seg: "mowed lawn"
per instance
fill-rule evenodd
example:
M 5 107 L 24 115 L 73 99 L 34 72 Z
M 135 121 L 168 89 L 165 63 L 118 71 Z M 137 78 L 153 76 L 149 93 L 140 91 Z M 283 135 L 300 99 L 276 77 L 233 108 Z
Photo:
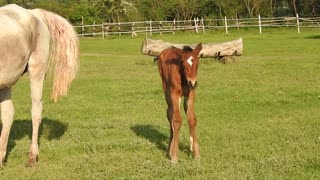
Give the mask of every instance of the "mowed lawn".
M 179 43 L 200 43 L 223 42 L 242 37 L 244 44 L 243 55 L 235 58 L 236 63 L 222 64 L 214 59 L 201 59 L 198 74 L 198 84 L 195 108 L 198 121 L 198 132 L 200 147 L 201 161 L 194 161 L 189 149 L 189 138 L 188 127 L 185 115 L 180 134 L 180 160 L 178 164 L 172 165 L 166 156 L 169 134 L 169 127 L 166 117 L 166 106 L 157 67 L 153 62 L 153 58 L 141 54 L 140 50 L 144 35 L 136 37 L 81 38 L 81 66 L 80 71 L 67 96 L 55 104 L 49 100 L 50 92 L 50 82 L 45 83 L 43 118 L 40 135 L 40 149 L 39 162 L 35 168 L 25 168 L 25 164 L 30 143 L 31 129 L 29 85 L 26 74 L 14 87 L 12 95 L 16 110 L 15 119 L 8 147 L 8 156 L 6 164 L 0 171 L 0 179 L 163 179 L 311 179 L 320 179 L 320 29 L 302 29 L 300 34 L 291 29 L 267 29 L 260 35 L 257 30 L 230 31 L 228 35 L 221 32 L 194 33 L 155 35 L 150 38 Z

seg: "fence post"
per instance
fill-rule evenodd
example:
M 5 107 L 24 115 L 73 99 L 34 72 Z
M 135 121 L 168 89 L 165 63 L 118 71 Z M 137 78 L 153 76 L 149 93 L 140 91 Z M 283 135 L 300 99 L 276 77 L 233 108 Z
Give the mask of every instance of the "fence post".
M 201 21 L 203 32 L 205 35 L 205 29 L 204 20 L 202 16 Z
M 261 17 L 259 13 L 258 17 L 259 23 L 259 33 L 262 34 L 261 20 Z
M 104 38 L 104 27 L 102 23 L 101 25 L 102 34 L 103 40 Z
M 300 15 L 296 14 L 297 26 L 298 33 L 300 33 L 300 27 L 299 20 L 299 16 Z
M 162 35 L 162 28 L 163 30 L 162 25 L 162 21 L 160 21 L 160 26 L 159 24 L 160 28 L 160 35 Z
M 228 33 L 228 28 L 227 21 L 227 17 L 225 15 L 225 31 L 227 35 Z
M 145 30 L 146 28 L 145 32 L 145 36 L 148 37 L 148 27 L 146 25 Z
M 236 23 L 237 29 L 239 32 L 239 25 L 238 14 L 236 12 Z
M 173 23 L 173 34 L 175 35 L 176 26 L 175 28 L 176 25 L 176 22 L 174 18 Z
M 198 33 L 198 27 L 196 18 L 194 18 L 194 21 L 196 33 Z
M 96 36 L 95 29 L 95 20 L 93 23 L 93 36 L 95 37 Z
M 108 36 L 108 31 L 110 30 L 110 26 L 107 24 L 106 23 L 107 26 L 105 28 L 106 32 L 105 30 L 105 36 Z
M 119 36 L 121 36 L 121 26 L 120 28 L 121 24 L 119 20 L 118 24 Z
M 84 23 L 83 16 L 82 17 L 81 25 L 82 25 L 81 31 L 82 37 L 84 37 L 84 33 L 83 35 L 84 31 L 84 25 L 83 27 Z
M 149 21 L 150 25 L 150 29 L 149 30 L 150 32 L 150 36 L 152 36 L 152 21 L 150 19 L 150 23 Z
M 132 30 L 131 35 L 132 37 L 136 37 L 137 35 L 136 31 L 135 33 L 135 27 L 134 29 L 135 23 L 132 23 L 131 32 Z

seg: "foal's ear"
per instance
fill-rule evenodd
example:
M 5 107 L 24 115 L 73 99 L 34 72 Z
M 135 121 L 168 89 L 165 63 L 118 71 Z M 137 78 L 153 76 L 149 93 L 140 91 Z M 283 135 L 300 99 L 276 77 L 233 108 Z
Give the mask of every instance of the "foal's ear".
M 181 49 L 174 46 L 171 47 L 171 48 L 176 51 L 183 51 Z
M 182 49 L 178 48 L 174 46 L 171 47 L 172 49 L 173 50 L 180 55 L 183 53 Z
M 198 55 L 202 49 L 202 43 L 199 43 L 194 50 L 194 53 Z

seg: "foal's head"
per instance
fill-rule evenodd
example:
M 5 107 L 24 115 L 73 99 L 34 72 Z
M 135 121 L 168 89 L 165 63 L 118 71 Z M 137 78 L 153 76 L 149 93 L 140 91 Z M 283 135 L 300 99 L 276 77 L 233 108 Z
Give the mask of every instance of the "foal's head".
M 186 79 L 188 83 L 191 87 L 195 87 L 195 86 L 197 82 L 197 72 L 199 61 L 198 56 L 202 48 L 202 44 L 201 43 L 197 45 L 195 49 L 189 48 L 191 47 L 186 46 L 183 48 L 183 52 L 181 56 L 182 66 L 184 70 L 185 76 L 186 74 Z

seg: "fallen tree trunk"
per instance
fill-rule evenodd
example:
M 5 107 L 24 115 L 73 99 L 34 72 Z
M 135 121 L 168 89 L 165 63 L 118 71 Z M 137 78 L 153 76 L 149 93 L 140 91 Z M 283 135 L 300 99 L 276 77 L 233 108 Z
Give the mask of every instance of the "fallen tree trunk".
M 242 38 L 238 38 L 238 39 L 231 41 L 219 43 L 215 43 L 203 44 L 203 47 L 199 55 L 202 58 L 208 58 L 212 57 L 217 58 L 222 58 L 226 56 L 238 56 L 242 55 L 243 47 L 243 45 Z M 158 56 L 163 50 L 172 46 L 174 46 L 178 48 L 183 48 L 183 46 L 190 46 L 191 48 L 195 48 L 197 44 L 178 44 L 167 42 L 160 40 L 155 40 L 146 38 L 143 42 L 141 48 L 142 54 L 152 56 Z

